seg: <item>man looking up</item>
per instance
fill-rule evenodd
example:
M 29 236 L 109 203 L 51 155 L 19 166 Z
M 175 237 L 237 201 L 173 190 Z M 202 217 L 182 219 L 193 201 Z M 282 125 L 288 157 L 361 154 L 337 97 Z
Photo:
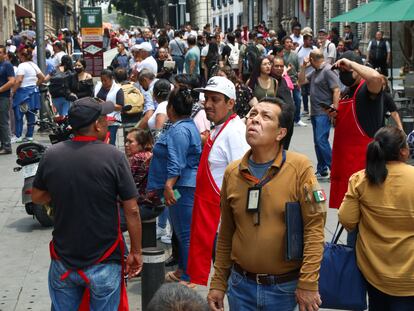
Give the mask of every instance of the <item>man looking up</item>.
M 265 98 L 254 105 L 247 120 L 246 139 L 251 148 L 242 159 L 232 163 L 226 168 L 221 191 L 221 203 L 222 215 L 216 250 L 216 260 L 214 266 L 214 274 L 207 299 L 211 310 L 216 311 L 223 310 L 225 292 L 227 291 L 230 310 L 258 310 L 277 310 L 293 310 L 298 303 L 301 311 L 318 310 L 321 301 L 318 291 L 319 271 L 323 253 L 324 235 L 324 226 L 326 214 L 325 199 L 315 199 L 313 192 L 323 193 L 316 179 L 310 160 L 303 155 L 283 150 L 283 142 L 288 128 L 292 126 L 293 116 L 291 110 L 279 98 Z M 292 202 L 301 211 L 305 245 L 302 260 L 290 261 L 286 259 L 285 240 L 286 236 L 285 205 Z
M 53 310 L 78 310 L 83 296 L 88 297 L 88 304 L 92 310 L 118 310 L 118 306 L 127 304 L 122 295 L 126 289 L 124 281 L 124 243 L 119 221 L 118 201 L 121 200 L 125 215 L 131 244 L 131 249 L 126 261 L 126 271 L 130 277 L 138 274 L 142 267 L 141 248 L 141 224 L 137 201 L 137 191 L 126 156 L 111 145 L 104 143 L 108 130 L 106 115 L 114 110 L 114 104 L 110 102 L 101 102 L 89 96 L 75 101 L 69 110 L 68 120 L 75 134 L 74 139 L 59 143 L 47 149 L 40 162 L 33 185 L 32 199 L 35 204 L 46 204 L 52 202 L 55 210 L 53 238 L 50 244 L 51 261 L 49 273 L 49 288 Z M 68 181 L 63 188 L 62 181 Z
M 192 218 L 190 247 L 187 271 L 190 276 L 190 282 L 198 284 L 207 285 L 216 234 L 220 218 L 220 192 L 224 171 L 228 164 L 242 157 L 248 148 L 245 138 L 245 125 L 233 111 L 236 97 L 235 85 L 225 77 L 216 76 L 210 78 L 205 88 L 194 89 L 204 93 L 205 99 L 204 107 L 207 119 L 213 123 L 214 127 L 203 149 L 196 179 L 196 188 Z

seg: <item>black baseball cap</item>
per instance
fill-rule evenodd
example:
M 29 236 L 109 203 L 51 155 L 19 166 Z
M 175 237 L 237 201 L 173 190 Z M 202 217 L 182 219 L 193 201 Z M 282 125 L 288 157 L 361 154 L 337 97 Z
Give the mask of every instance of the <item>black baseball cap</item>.
M 342 59 L 344 58 L 362 65 L 363 63 L 362 58 L 353 51 L 346 51 L 341 55 L 340 59 Z
M 72 129 L 77 130 L 85 127 L 91 124 L 97 120 L 101 116 L 106 115 L 114 111 L 115 107 L 114 103 L 109 101 L 102 101 L 96 98 L 89 97 L 85 97 L 77 100 L 72 104 L 68 112 L 68 121 L 72 128 Z

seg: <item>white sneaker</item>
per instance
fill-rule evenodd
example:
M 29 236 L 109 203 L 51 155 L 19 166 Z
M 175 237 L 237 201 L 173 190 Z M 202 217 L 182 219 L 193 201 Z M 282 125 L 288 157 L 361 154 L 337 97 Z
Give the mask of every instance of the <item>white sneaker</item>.
M 300 120 L 294 124 L 297 126 L 302 127 L 307 127 L 307 124 L 305 123 L 301 120 Z
M 27 137 L 23 138 L 23 141 L 29 142 L 33 141 L 33 137 Z
M 169 235 L 165 235 L 161 237 L 160 241 L 165 244 L 171 244 L 171 236 Z
M 157 226 L 156 233 L 157 240 L 158 239 L 162 238 L 162 237 L 167 235 L 168 231 L 167 233 L 167 228 L 162 228 Z
M 23 138 L 22 137 L 18 137 L 14 136 L 11 138 L 11 143 L 19 143 L 23 142 Z

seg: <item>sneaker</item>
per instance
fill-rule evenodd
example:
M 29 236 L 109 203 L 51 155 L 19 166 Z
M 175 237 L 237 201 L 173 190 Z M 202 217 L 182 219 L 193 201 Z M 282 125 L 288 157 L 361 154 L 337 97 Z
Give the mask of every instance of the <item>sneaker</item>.
M 22 137 L 18 137 L 14 136 L 11 138 L 11 143 L 19 143 L 23 142 L 23 138 Z
M 309 116 L 309 111 L 303 111 L 301 114 L 301 116 Z
M 165 244 L 171 244 L 171 236 L 167 235 L 165 235 L 161 237 L 160 241 Z
M 0 155 L 7 155 L 12 153 L 12 150 L 10 149 L 0 149 Z
M 156 236 L 158 240 L 159 239 L 164 236 L 167 235 L 168 231 L 167 233 L 167 228 L 162 228 L 157 226 L 156 232 Z
M 302 127 L 307 127 L 307 124 L 300 120 L 294 124 L 297 126 Z
M 322 181 L 326 181 L 330 179 L 330 174 L 327 170 L 326 172 L 320 173 L 321 172 L 316 172 L 315 174 L 318 180 Z
M 33 141 L 33 137 L 26 137 L 24 138 L 23 139 L 24 142 L 29 142 Z

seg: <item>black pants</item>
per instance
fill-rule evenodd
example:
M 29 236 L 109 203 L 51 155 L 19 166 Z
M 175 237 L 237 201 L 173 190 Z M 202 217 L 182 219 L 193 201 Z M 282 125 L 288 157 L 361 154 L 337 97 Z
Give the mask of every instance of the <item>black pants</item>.
M 410 311 L 414 310 L 414 296 L 404 296 L 406 297 L 393 296 L 386 294 L 380 291 L 371 285 L 372 284 L 367 283 L 368 285 L 369 307 L 369 311 Z

